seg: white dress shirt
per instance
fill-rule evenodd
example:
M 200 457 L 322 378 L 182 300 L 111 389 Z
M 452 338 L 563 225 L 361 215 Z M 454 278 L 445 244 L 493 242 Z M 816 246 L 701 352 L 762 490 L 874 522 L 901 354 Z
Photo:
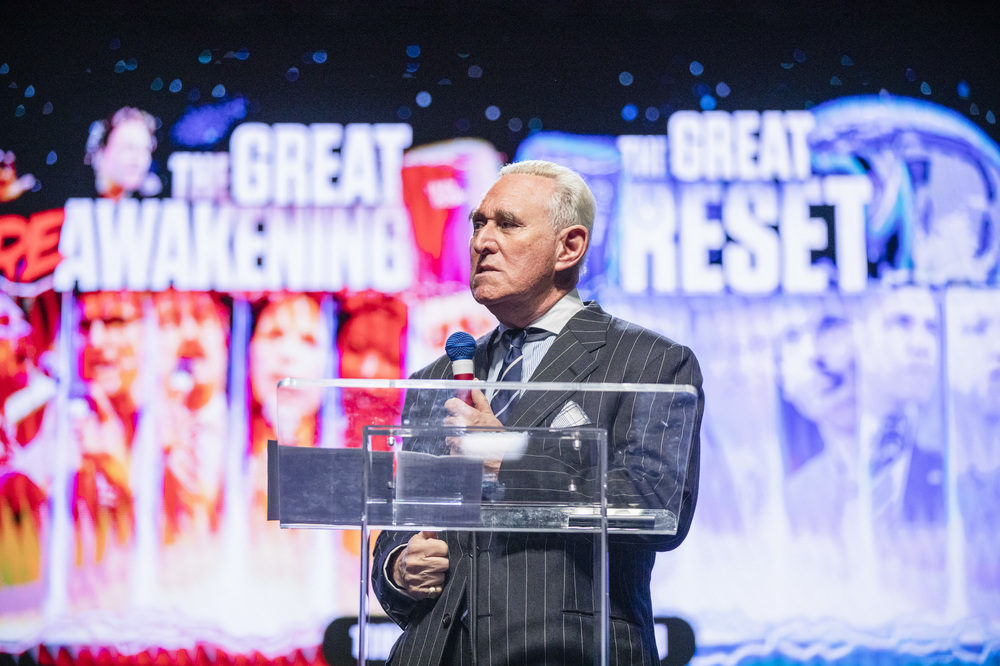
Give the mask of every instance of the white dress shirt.
M 522 348 L 522 382 L 528 381 L 544 356 L 554 342 L 556 337 L 575 314 L 583 309 L 584 305 L 577 289 L 574 288 L 563 297 L 540 317 L 524 328 L 537 328 L 553 333 L 540 340 L 526 341 Z M 490 344 L 490 364 L 487 381 L 497 381 L 508 345 L 503 339 L 503 333 L 509 328 L 500 324 L 497 332 Z M 492 400 L 495 390 L 489 390 L 486 396 L 488 400 Z

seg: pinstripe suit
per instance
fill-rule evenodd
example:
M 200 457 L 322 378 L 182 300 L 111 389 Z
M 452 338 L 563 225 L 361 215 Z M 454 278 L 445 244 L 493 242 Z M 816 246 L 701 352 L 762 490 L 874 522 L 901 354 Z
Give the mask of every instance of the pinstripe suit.
M 592 538 L 588 536 L 557 534 L 494 533 L 478 535 L 478 552 L 471 552 L 471 534 L 462 532 L 442 533 L 449 547 L 449 572 L 440 598 L 415 602 L 386 582 L 383 571 L 391 551 L 407 542 L 412 533 L 383 531 L 376 543 L 372 584 L 385 610 L 405 631 L 394 648 L 390 664 L 468 664 L 469 638 L 460 619 L 467 606 L 467 583 L 473 561 L 478 561 L 478 655 L 480 664 L 593 664 Z M 656 552 L 675 548 L 686 536 L 696 502 L 699 461 L 698 435 L 703 407 L 700 369 L 692 351 L 661 336 L 609 315 L 592 301 L 568 322 L 534 372 L 531 381 L 558 382 L 671 383 L 695 385 L 699 396 L 677 535 L 659 537 L 613 536 L 609 547 L 611 664 L 650 664 L 657 663 L 649 582 Z M 634 397 L 591 393 L 544 394 L 526 395 L 515 406 L 507 427 L 546 426 L 569 399 L 577 402 L 595 426 L 607 429 L 609 445 L 609 499 L 656 507 L 676 489 L 677 454 L 667 435 L 672 413 L 668 398 L 648 414 L 636 409 Z M 418 379 L 449 378 L 451 362 L 444 356 L 414 375 Z M 475 363 L 477 377 L 484 378 L 488 367 L 488 343 L 495 333 L 478 340 Z

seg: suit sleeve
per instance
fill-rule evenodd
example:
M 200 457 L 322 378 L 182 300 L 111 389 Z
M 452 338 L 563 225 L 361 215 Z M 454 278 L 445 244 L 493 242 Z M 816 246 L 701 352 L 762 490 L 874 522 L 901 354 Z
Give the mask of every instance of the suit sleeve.
M 687 393 L 623 394 L 609 424 L 608 499 L 613 506 L 655 509 L 678 506 L 676 534 L 641 536 L 616 535 L 611 539 L 618 543 L 633 543 L 662 551 L 674 549 L 683 541 L 689 530 L 697 501 L 700 457 L 700 429 L 704 406 L 701 371 L 693 352 L 682 345 L 671 343 L 666 348 L 661 344 L 635 346 L 639 353 L 629 355 L 626 381 L 637 383 L 684 384 L 695 387 L 696 397 Z
M 419 602 L 402 593 L 388 580 L 387 575 L 391 575 L 391 564 L 390 559 L 398 548 L 405 546 L 415 532 L 408 532 L 383 530 L 377 538 L 373 552 L 371 582 L 375 594 L 386 613 L 396 624 L 405 629 L 416 609 L 425 602 Z
M 406 545 L 417 532 L 405 531 L 383 530 L 377 538 L 373 552 L 371 578 L 372 588 L 386 614 L 404 630 L 416 612 L 424 611 L 433 605 L 433 600 L 416 601 L 399 590 L 388 578 L 391 574 L 391 560 L 398 549 Z M 440 418 L 439 412 L 444 408 L 435 404 L 443 394 L 435 392 L 428 396 L 408 391 L 402 413 L 404 423 L 417 424 L 427 422 L 427 418 Z M 412 379 L 427 379 L 441 376 L 442 360 L 414 374 Z M 406 449 L 421 448 L 419 443 L 407 442 Z

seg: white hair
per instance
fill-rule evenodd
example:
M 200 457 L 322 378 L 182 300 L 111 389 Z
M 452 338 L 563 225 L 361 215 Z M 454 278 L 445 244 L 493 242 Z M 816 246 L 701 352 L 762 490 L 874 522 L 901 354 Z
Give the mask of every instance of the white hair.
M 528 160 L 505 165 L 500 171 L 501 177 L 513 174 L 531 175 L 549 178 L 555 181 L 555 192 L 548 204 L 548 210 L 551 222 L 557 231 L 573 225 L 583 225 L 590 234 L 592 230 L 596 211 L 596 199 L 587 184 L 579 174 L 571 169 L 554 163 L 540 160 Z

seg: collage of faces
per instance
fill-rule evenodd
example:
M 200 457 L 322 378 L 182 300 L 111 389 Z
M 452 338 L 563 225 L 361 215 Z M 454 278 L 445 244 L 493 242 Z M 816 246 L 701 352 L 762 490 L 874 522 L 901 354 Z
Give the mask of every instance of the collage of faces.
M 278 437 L 277 382 L 284 377 L 315 379 L 342 376 L 391 379 L 401 376 L 407 309 L 395 298 L 369 292 L 348 297 L 302 293 L 281 293 L 235 296 L 212 293 L 167 291 L 155 293 L 97 292 L 74 295 L 47 292 L 34 299 L 0 298 L 0 402 L 3 444 L 0 459 L 0 593 L 4 608 L 31 615 L 55 604 L 77 613 L 128 608 L 145 594 L 161 603 L 189 604 L 203 594 L 222 595 L 220 573 L 244 561 L 248 573 L 278 570 L 274 586 L 307 538 L 266 523 L 266 442 Z M 305 445 L 318 445 L 322 436 L 322 392 L 300 392 L 282 404 L 281 428 Z M 337 440 L 357 447 L 348 434 L 340 433 Z M 348 556 L 358 549 L 337 544 Z
M 266 508 L 266 441 L 273 438 L 319 446 L 359 446 L 359 424 L 376 405 L 333 405 L 354 420 L 325 419 L 323 391 L 297 391 L 283 399 L 279 421 L 275 386 L 284 377 L 315 379 L 334 377 L 400 378 L 417 359 L 419 336 L 429 339 L 463 308 L 450 302 L 436 321 L 431 298 L 409 309 L 401 300 L 375 293 L 345 297 L 299 293 L 242 296 L 170 291 L 155 293 L 44 294 L 36 299 L 0 302 L 0 346 L 3 455 L 0 459 L 0 528 L 4 608 L 39 609 L 54 583 L 65 579 L 66 604 L 120 609 L 133 602 L 140 569 L 152 566 L 162 592 L 178 595 L 229 566 L 233 547 L 249 550 L 249 566 L 280 567 L 281 553 L 249 544 L 274 537 L 264 519 Z M 954 608 L 997 619 L 1000 570 L 996 560 L 1000 519 L 1000 293 L 994 290 L 899 287 L 848 297 L 834 295 L 766 300 L 737 298 L 648 302 L 601 300 L 607 310 L 690 342 L 702 365 L 707 403 L 702 435 L 703 463 L 699 502 L 690 545 L 675 555 L 697 561 L 709 581 L 714 567 L 732 557 L 731 576 L 763 566 L 777 540 L 794 563 L 777 572 L 770 595 L 821 570 L 840 574 L 822 580 L 838 589 L 809 605 L 838 617 L 870 581 L 885 592 L 883 613 Z M 303 535 L 284 531 L 292 551 Z
M 400 297 L 374 291 L 221 293 L 197 291 L 56 293 L 34 284 L 15 284 L 25 275 L 2 273 L 15 289 L 0 295 L 0 596 L 4 617 L 36 622 L 66 611 L 80 631 L 94 628 L 94 613 L 115 612 L 109 636 L 136 635 L 158 645 L 147 625 L 124 611 L 142 605 L 176 609 L 175 625 L 193 637 L 204 634 L 198 622 L 229 617 L 223 636 L 286 634 L 289 645 L 300 645 L 294 631 L 334 612 L 355 613 L 357 591 L 341 579 L 355 577 L 360 547 L 357 534 L 304 535 L 267 523 L 267 443 L 270 438 L 310 446 L 361 446 L 361 428 L 376 415 L 399 413 L 394 395 L 351 393 L 351 404 L 335 405 L 322 390 L 286 392 L 279 412 L 276 386 L 283 377 L 395 379 L 439 354 L 452 325 L 481 335 L 496 322 L 464 293 L 468 204 L 466 190 L 484 189 L 498 168 L 499 154 L 483 140 L 459 140 L 414 148 L 406 153 L 399 178 L 413 225 L 418 286 Z M 162 167 L 154 160 L 160 121 L 145 111 L 128 105 L 91 124 L 83 161 L 93 169 L 93 195 L 114 201 L 165 196 Z M 4 152 L 0 186 L 3 202 L 30 200 L 34 176 L 19 172 L 15 154 Z M 406 341 L 411 308 L 426 324 Z M 326 586 L 302 562 L 312 557 L 325 574 Z
M 622 308 L 624 316 L 690 342 L 703 369 L 706 406 L 702 435 L 702 471 L 698 507 L 690 538 L 663 570 L 664 595 L 688 583 L 705 612 L 743 605 L 763 615 L 825 616 L 882 623 L 892 617 L 981 617 L 1000 622 L 1000 475 L 1000 291 L 965 287 L 936 289 L 907 287 L 873 289 L 857 296 L 787 297 L 778 299 L 673 300 L 654 308 L 626 301 L 607 305 Z M 694 590 L 707 581 L 719 596 Z

